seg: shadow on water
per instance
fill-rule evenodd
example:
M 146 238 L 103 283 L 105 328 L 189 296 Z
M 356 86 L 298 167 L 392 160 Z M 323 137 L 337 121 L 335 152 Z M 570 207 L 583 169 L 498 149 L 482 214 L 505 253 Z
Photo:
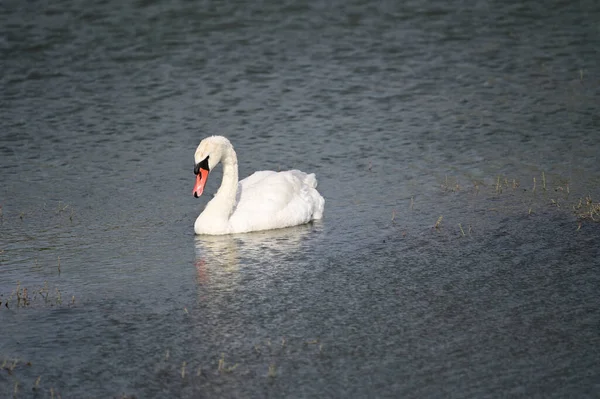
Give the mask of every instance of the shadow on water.
M 200 287 L 225 289 L 239 281 L 241 274 L 255 271 L 258 266 L 265 273 L 275 272 L 278 267 L 284 267 L 284 263 L 291 262 L 305 256 L 302 251 L 307 244 L 311 237 L 322 232 L 323 228 L 321 220 L 310 224 L 281 229 L 235 235 L 209 236 L 195 236 L 195 266 L 197 273 L 197 280 Z

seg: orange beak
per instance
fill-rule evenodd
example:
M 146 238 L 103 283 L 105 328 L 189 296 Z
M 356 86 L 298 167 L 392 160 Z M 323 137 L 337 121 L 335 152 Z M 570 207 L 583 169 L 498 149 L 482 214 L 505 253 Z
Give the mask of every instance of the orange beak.
M 209 171 L 205 169 L 201 168 L 200 168 L 196 178 L 196 182 L 194 186 L 193 193 L 194 197 L 198 198 L 202 195 L 209 173 Z

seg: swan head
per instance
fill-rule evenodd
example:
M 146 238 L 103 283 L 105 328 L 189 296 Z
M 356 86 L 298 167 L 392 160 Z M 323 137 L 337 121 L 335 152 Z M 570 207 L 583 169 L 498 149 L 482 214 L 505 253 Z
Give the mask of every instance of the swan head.
M 209 173 L 222 159 L 226 151 L 232 148 L 231 144 L 228 139 L 222 136 L 212 136 L 202 140 L 197 148 L 194 156 L 195 162 L 194 172 L 196 176 L 196 182 L 193 191 L 193 195 L 197 198 L 202 195 Z

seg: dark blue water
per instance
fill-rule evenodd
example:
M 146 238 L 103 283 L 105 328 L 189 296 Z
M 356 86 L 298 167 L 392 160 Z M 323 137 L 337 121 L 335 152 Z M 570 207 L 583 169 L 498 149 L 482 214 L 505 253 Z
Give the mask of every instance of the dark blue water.
M 96 2 L 58 1 L 2 2 L 0 8 L 0 392 L 2 397 L 456 397 L 597 397 L 600 387 L 599 239 L 600 155 L 599 7 L 594 1 L 504 4 L 499 2 L 341 2 L 113 1 Z M 212 173 L 203 198 L 193 199 L 193 152 L 201 139 L 212 134 L 226 135 L 237 149 L 241 178 L 256 170 L 296 168 L 316 174 L 326 203 L 324 221 L 295 228 L 229 237 L 194 237 L 193 222 L 219 184 L 221 169 Z

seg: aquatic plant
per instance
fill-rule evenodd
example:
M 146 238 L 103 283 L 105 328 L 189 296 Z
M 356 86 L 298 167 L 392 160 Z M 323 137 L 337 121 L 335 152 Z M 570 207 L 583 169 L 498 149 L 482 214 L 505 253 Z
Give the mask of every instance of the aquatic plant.
M 458 179 L 444 174 L 440 187 L 443 194 L 452 195 L 453 201 L 464 199 L 476 211 L 475 215 L 484 215 L 490 212 L 498 212 L 518 215 L 537 216 L 545 214 L 551 210 L 562 212 L 571 208 L 576 218 L 578 231 L 585 222 L 600 222 L 600 203 L 593 201 L 591 194 L 586 195 L 573 202 L 571 194 L 572 188 L 571 180 L 557 176 L 549 176 L 542 170 L 539 175 L 531 177 L 532 181 L 530 188 L 522 188 L 519 178 L 506 176 L 499 174 L 494 177 L 490 185 L 490 179 L 480 180 L 469 178 L 474 188 L 464 193 L 465 195 L 457 196 L 461 184 Z M 457 221 L 459 238 L 470 234 L 472 228 L 469 224 L 469 233 L 466 232 L 461 223 Z M 443 216 L 439 216 L 433 228 L 441 232 Z M 394 217 L 393 224 L 400 216 L 393 213 Z M 412 211 L 413 197 L 411 197 L 410 204 Z M 434 205 L 439 206 L 439 201 Z M 446 216 L 452 218 L 451 214 Z M 425 207 L 421 209 L 429 209 Z
M 588 220 L 595 222 L 600 222 L 600 203 L 598 202 L 594 203 L 594 202 L 590 194 L 584 198 L 580 198 L 577 205 L 573 205 L 573 209 L 579 221 Z
M 238 364 L 237 363 L 230 367 L 225 367 L 224 353 L 222 353 L 218 363 L 218 371 L 219 373 L 226 372 L 230 372 L 234 370 L 238 367 Z
M 54 291 L 55 295 L 51 295 L 51 291 L 47 281 L 45 281 L 43 286 L 41 287 L 29 289 L 26 287 L 22 287 L 21 282 L 17 281 L 17 287 L 14 289 L 7 295 L 0 293 L 0 309 L 4 308 L 8 309 L 19 308 L 26 308 L 34 306 L 57 306 L 62 305 L 62 293 L 58 287 L 54 287 Z M 69 305 L 71 306 L 75 305 L 75 296 L 73 295 Z

